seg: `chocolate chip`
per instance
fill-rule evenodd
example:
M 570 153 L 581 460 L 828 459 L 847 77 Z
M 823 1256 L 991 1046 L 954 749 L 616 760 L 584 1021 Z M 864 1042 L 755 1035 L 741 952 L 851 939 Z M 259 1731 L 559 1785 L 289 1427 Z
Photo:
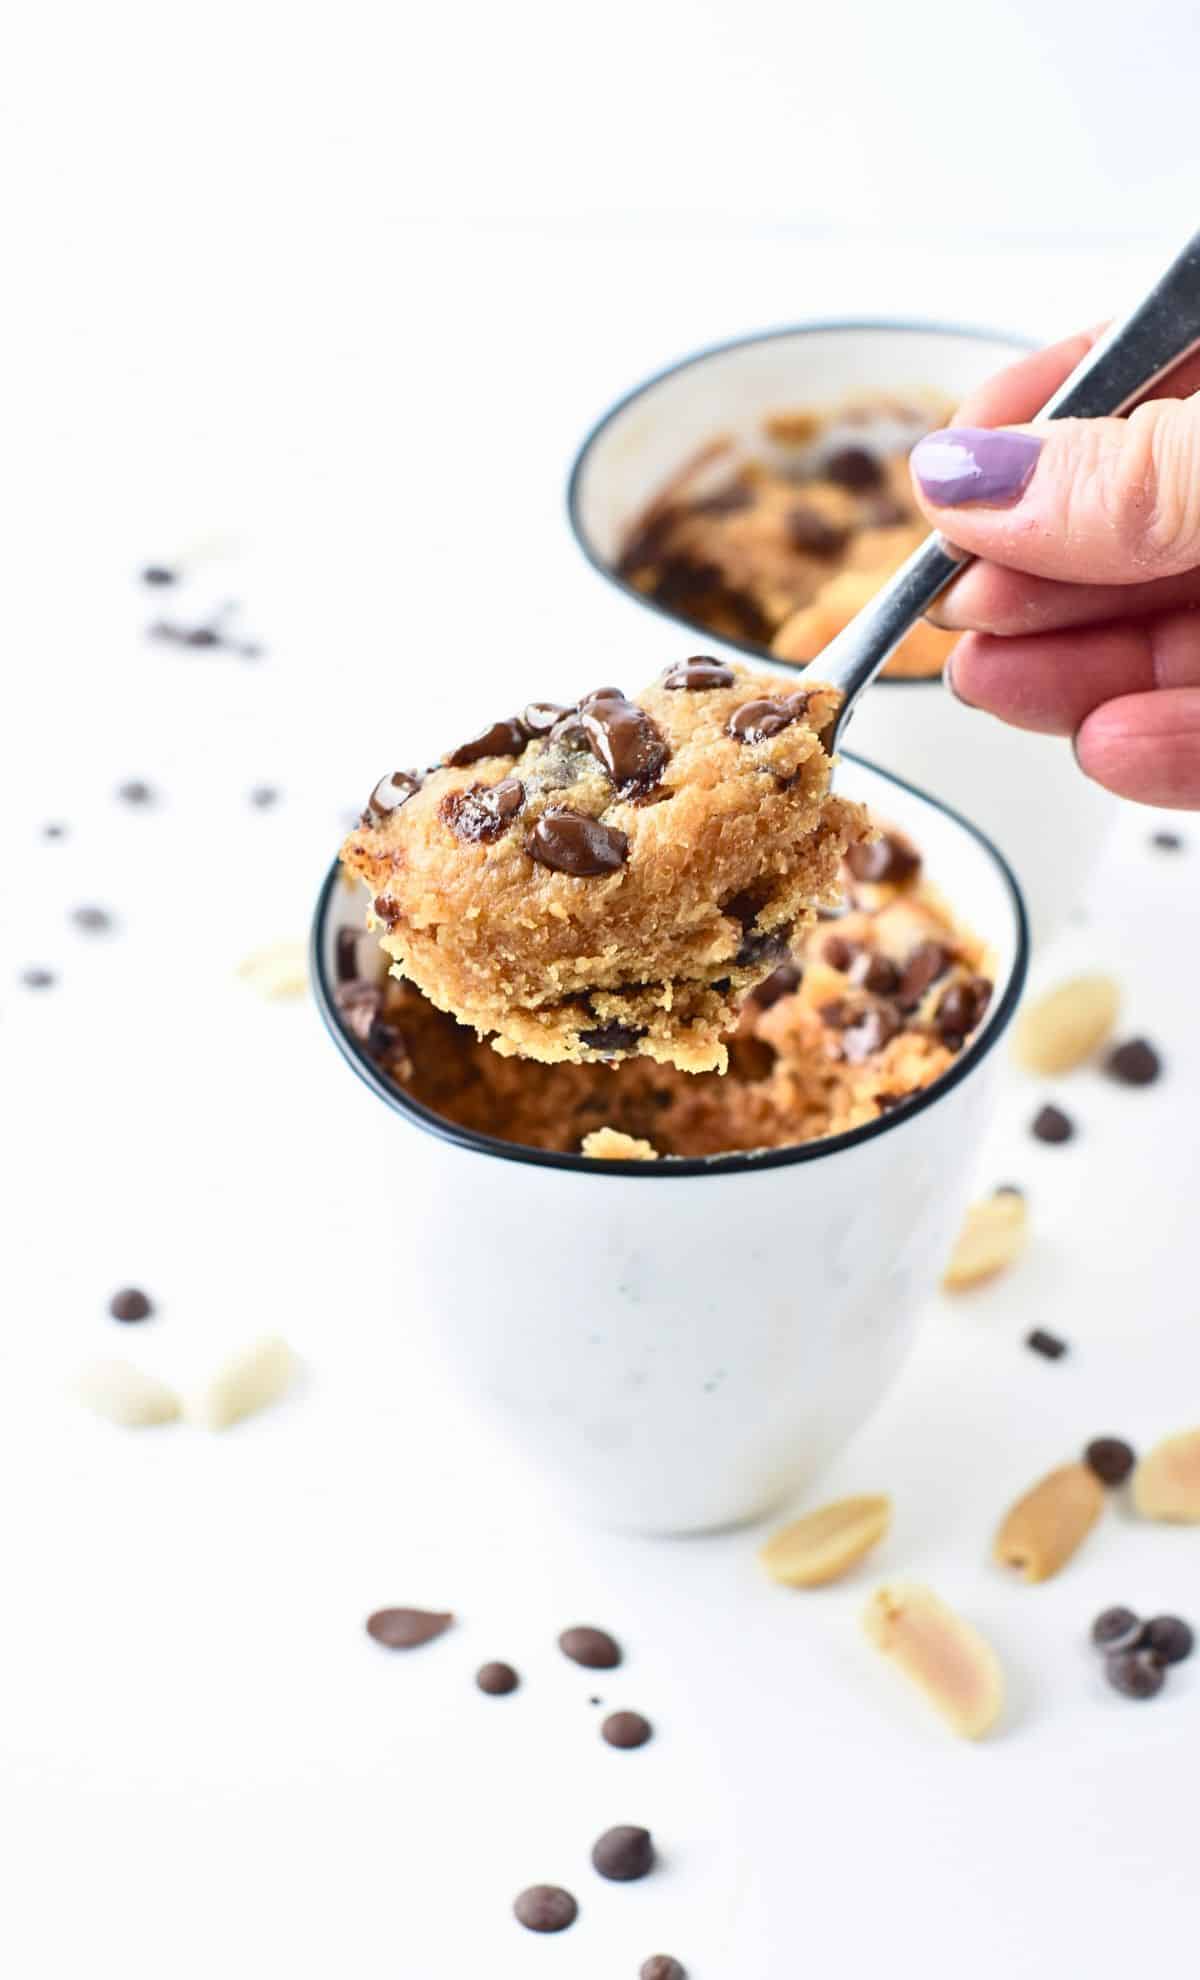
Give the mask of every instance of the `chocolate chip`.
M 133 1287 L 119 1289 L 109 1300 L 109 1312 L 117 1320 L 128 1323 L 139 1322 L 149 1317 L 153 1311 L 152 1303 L 143 1290 Z
M 154 587 L 164 587 L 174 584 L 177 580 L 177 573 L 168 567 L 151 565 L 144 568 L 141 573 L 141 581 L 147 585 Z
M 748 1001 L 761 1010 L 768 1009 L 799 986 L 803 973 L 799 965 L 791 960 L 782 964 L 750 991 Z M 716 990 L 719 986 L 714 983 L 712 987 Z
M 590 1669 L 607 1669 L 617 1667 L 622 1661 L 622 1653 L 617 1643 L 608 1633 L 593 1626 L 574 1626 L 561 1633 L 558 1639 L 558 1646 L 567 1657 L 579 1664 Z
M 1168 830 L 1160 830 L 1152 834 L 1151 843 L 1155 848 L 1166 851 L 1180 851 L 1184 844 L 1183 838 L 1178 833 Z
M 512 1909 L 518 1921 L 529 1930 L 542 1933 L 555 1933 L 568 1928 L 578 1916 L 578 1905 L 573 1896 L 563 1888 L 537 1884 L 519 1893 Z
M 446 756 L 444 762 L 451 767 L 463 767 L 487 757 L 507 755 L 516 756 L 523 751 L 527 738 L 519 718 L 515 717 L 496 722 Z
M 744 926 L 743 938 L 734 957 L 734 966 L 744 968 L 785 959 L 790 953 L 793 924 L 789 923 L 767 932 Z M 733 903 L 723 911 L 733 913 Z
M 182 636 L 185 644 L 199 648 L 209 648 L 221 644 L 221 635 L 217 628 L 206 625 L 200 625 L 184 631 Z
M 953 984 L 942 994 L 935 1013 L 935 1023 L 939 1036 L 948 1049 L 957 1051 L 980 1022 L 990 1002 L 993 986 L 989 980 L 981 976 L 974 976 L 964 981 Z
M 102 933 L 109 932 L 113 925 L 112 916 L 105 909 L 92 905 L 83 905 L 72 911 L 71 918 L 73 924 L 83 932 L 92 933 Z
M 375 1641 L 391 1649 L 406 1649 L 423 1646 L 438 1637 L 448 1629 L 454 1620 L 453 1614 L 448 1612 L 431 1612 L 413 1608 L 390 1608 L 374 1612 L 367 1620 L 366 1629 Z
M 1105 1674 L 1109 1683 L 1124 1696 L 1140 1700 L 1149 1699 L 1160 1692 L 1165 1682 L 1164 1669 L 1153 1654 L 1140 1649 L 1130 1649 L 1108 1656 L 1105 1661 Z
M 29 966 L 22 971 L 20 980 L 25 987 L 32 989 L 42 989 L 53 986 L 56 981 L 56 977 L 54 972 L 42 966 Z
M 607 1743 L 620 1749 L 632 1749 L 644 1745 L 652 1736 L 652 1728 L 648 1720 L 638 1713 L 631 1711 L 618 1711 L 608 1716 L 601 1725 L 601 1735 Z
M 439 815 L 461 840 L 471 843 L 490 842 L 498 839 L 524 806 L 526 789 L 519 779 L 509 776 L 492 786 L 476 785 L 465 791 L 449 793 L 441 802 Z
M 876 841 L 852 845 L 847 852 L 846 862 L 855 879 L 874 884 L 904 885 L 920 871 L 921 859 L 915 850 L 893 834 L 885 833 Z
M 592 752 L 604 767 L 620 795 L 628 797 L 648 790 L 659 780 L 670 755 L 666 742 L 650 716 L 637 704 L 610 690 L 603 690 L 597 695 L 589 696 L 580 704 L 580 720 Z
M 727 733 L 738 742 L 751 744 L 760 743 L 780 733 L 795 722 L 805 711 L 808 695 L 798 694 L 784 698 L 759 698 L 747 702 L 734 712 L 727 725 Z
M 875 1095 L 876 1105 L 881 1115 L 889 1113 L 911 1098 L 922 1089 L 917 1088 L 895 1093 L 883 1093 Z
M 686 1972 L 682 1964 L 671 1955 L 657 1954 L 644 1961 L 639 1970 L 639 1980 L 687 1980 Z
M 818 1013 L 829 1026 L 839 1032 L 841 1053 L 847 1062 L 857 1065 L 887 1044 L 901 1028 L 899 1016 L 891 1006 L 885 1003 L 861 1005 L 845 999 L 836 999 L 821 1006 Z
M 663 676 L 662 687 L 668 690 L 704 691 L 725 688 L 733 685 L 736 677 L 732 668 L 712 657 L 697 655 L 673 667 Z
M 1071 1119 L 1055 1105 L 1047 1104 L 1040 1109 L 1030 1126 L 1034 1137 L 1045 1143 L 1057 1145 L 1071 1140 L 1076 1132 Z
M 510 1664 L 500 1661 L 492 1661 L 482 1665 L 476 1674 L 476 1684 L 481 1691 L 492 1696 L 508 1695 L 519 1686 L 519 1676 Z
M 524 709 L 518 719 L 520 725 L 530 739 L 546 735 L 566 716 L 572 712 L 564 706 L 547 702 L 530 702 Z
M 848 972 L 853 962 L 862 952 L 862 944 L 851 941 L 841 935 L 833 934 L 825 940 L 821 952 L 823 960 L 831 967 L 843 973 Z
M 378 920 L 382 921 L 389 929 L 401 920 L 401 912 L 399 904 L 393 896 L 380 895 L 375 897 L 372 903 L 373 911 Z
M 1129 1444 L 1120 1439 L 1106 1436 L 1093 1439 L 1084 1450 L 1084 1461 L 1104 1484 L 1111 1487 L 1119 1486 L 1128 1477 L 1136 1462 L 1136 1455 Z
M 611 1881 L 635 1881 L 647 1875 L 653 1867 L 655 1859 L 651 1835 L 647 1829 L 633 1825 L 619 1825 L 604 1832 L 592 1847 L 591 1859 L 594 1867 L 600 1875 Z
M 579 1042 L 588 1049 L 602 1055 L 611 1055 L 628 1050 L 641 1038 L 646 1035 L 646 1027 L 633 1027 L 614 1021 L 579 1033 Z
M 1056 1360 L 1067 1354 L 1067 1342 L 1047 1330 L 1035 1329 L 1026 1336 L 1026 1344 L 1031 1350 L 1048 1359 Z
M 921 942 L 912 952 L 904 965 L 896 995 L 902 1010 L 912 1010 L 918 1006 L 925 993 L 950 966 L 951 956 L 942 944 L 932 941 Z
M 398 771 L 382 777 L 372 792 L 362 817 L 362 824 L 369 825 L 382 822 L 417 792 L 421 787 L 423 780 L 418 772 Z
M 117 795 L 122 801 L 135 806 L 145 806 L 154 803 L 155 794 L 149 784 L 139 778 L 122 783 L 118 788 Z
M 339 983 L 349 983 L 358 977 L 358 952 L 359 934 L 357 930 L 343 926 L 337 930 L 335 941 L 335 977 Z
M 1160 1056 L 1154 1047 L 1145 1039 L 1138 1038 L 1125 1042 L 1111 1051 L 1104 1062 L 1104 1069 L 1112 1077 L 1125 1085 L 1142 1086 L 1154 1083 L 1160 1075 L 1162 1068 Z
M 260 785 L 251 789 L 249 796 L 249 801 L 252 806 L 259 809 L 270 809 L 279 801 L 280 794 L 277 788 L 265 785 Z
M 1096 1648 L 1108 1652 L 1118 1651 L 1131 1647 L 1139 1641 L 1143 1627 L 1140 1617 L 1128 1607 L 1114 1606 L 1104 1611 L 1095 1618 L 1090 1631 L 1091 1642 Z
M 364 1044 L 370 1044 L 373 1031 L 380 1017 L 384 1001 L 384 993 L 381 986 L 363 979 L 355 979 L 340 983 L 335 990 L 335 1001 L 348 1030 Z
M 817 509 L 806 503 L 798 503 L 784 517 L 784 528 L 791 546 L 799 552 L 820 557 L 835 555 L 844 548 L 849 534 L 848 530 L 831 522 Z
M 881 954 L 864 951 L 852 963 L 849 974 L 852 983 L 880 996 L 889 997 L 895 994 L 899 986 L 901 973 L 897 965 L 889 958 Z
M 51 841 L 59 841 L 66 837 L 67 827 L 63 824 L 53 820 L 42 828 L 42 837 Z
M 1191 1626 L 1181 1618 L 1165 1615 L 1156 1617 L 1146 1623 L 1139 1647 L 1149 1651 L 1160 1664 L 1176 1664 L 1186 1659 L 1193 1650 L 1195 1638 Z
M 592 877 L 613 873 L 624 865 L 628 855 L 628 838 L 623 832 L 584 815 L 564 810 L 547 812 L 537 823 L 525 842 L 526 852 L 538 863 L 573 877 Z
M 884 473 L 882 464 L 876 455 L 861 447 L 847 446 L 833 452 L 824 459 L 821 470 L 824 478 L 852 491 L 860 492 L 878 488 L 883 483 Z

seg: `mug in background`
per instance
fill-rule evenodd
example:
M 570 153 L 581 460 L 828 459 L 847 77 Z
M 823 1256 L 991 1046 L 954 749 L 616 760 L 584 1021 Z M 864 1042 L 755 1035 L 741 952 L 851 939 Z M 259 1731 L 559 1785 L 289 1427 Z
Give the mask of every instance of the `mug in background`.
M 397 1135 L 427 1135 L 419 1160 L 406 1165 L 387 1250 L 404 1282 L 406 1317 L 430 1327 L 468 1390 L 579 1511 L 605 1525 L 650 1532 L 694 1532 L 750 1520 L 805 1483 L 841 1448 L 885 1393 L 908 1351 L 919 1305 L 943 1263 L 960 1216 L 990 1104 L 999 1044 L 1022 992 L 1028 948 L 1022 896 L 1004 859 L 972 825 L 888 774 L 848 757 L 841 787 L 913 838 L 940 893 L 995 953 L 995 992 L 983 1026 L 941 1080 L 897 1109 L 847 1133 L 787 1150 L 655 1163 L 601 1161 L 515 1146 L 444 1121 L 389 1081 L 341 1021 L 335 1002 L 337 928 L 362 925 L 362 900 L 330 872 L 317 904 L 312 971 L 321 1014 L 346 1060 L 394 1115 Z
M 604 416 L 582 445 L 570 477 L 567 507 L 576 538 L 592 564 L 640 609 L 656 658 L 662 647 L 657 615 L 687 627 L 690 621 L 630 586 L 614 569 L 626 531 L 675 472 L 715 435 L 730 433 L 753 445 L 765 414 L 790 405 L 822 407 L 862 393 L 899 397 L 932 389 L 954 400 L 1030 348 L 1014 337 L 935 324 L 873 322 L 809 324 L 747 337 L 688 357 L 638 386 Z M 883 677 L 872 686 L 855 713 L 849 735 L 853 749 L 942 799 L 980 825 L 1015 867 L 1028 905 L 1034 939 L 1041 945 L 1053 936 L 1082 896 L 1116 813 L 1116 799 L 1080 774 L 1066 741 L 1010 729 L 957 703 L 937 678 Z M 702 650 L 746 655 L 784 667 L 758 646 L 692 629 Z

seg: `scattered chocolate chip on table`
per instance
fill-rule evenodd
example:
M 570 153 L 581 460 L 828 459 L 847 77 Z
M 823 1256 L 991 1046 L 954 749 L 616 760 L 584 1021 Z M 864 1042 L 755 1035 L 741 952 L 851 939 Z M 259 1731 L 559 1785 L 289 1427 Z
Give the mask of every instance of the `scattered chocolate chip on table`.
M 514 1903 L 513 1910 L 518 1921 L 529 1930 L 541 1933 L 554 1933 L 567 1929 L 578 1917 L 578 1905 L 573 1896 L 563 1888 L 546 1885 L 534 1885 L 521 1892 Z
M 1104 1069 L 1112 1078 L 1122 1084 L 1132 1086 L 1145 1086 L 1156 1082 L 1162 1071 L 1161 1057 L 1153 1045 L 1143 1038 L 1135 1038 L 1121 1044 L 1111 1051 L 1104 1062 Z
M 53 986 L 57 980 L 55 972 L 43 966 L 33 965 L 25 968 L 21 974 L 21 982 L 27 989 L 44 989 Z
M 571 1660 L 589 1669 L 608 1669 L 617 1667 L 622 1662 L 622 1653 L 615 1639 L 605 1631 L 592 1626 L 573 1626 L 563 1631 L 558 1638 L 558 1647 Z
M 443 1634 L 455 1620 L 452 1612 L 430 1612 L 419 1609 L 402 1607 L 376 1611 L 368 1619 L 365 1627 L 374 1640 L 390 1649 L 407 1649 L 423 1646 Z
M 1047 1104 L 1040 1109 L 1032 1123 L 1031 1130 L 1035 1138 L 1045 1143 L 1053 1145 L 1065 1143 L 1072 1139 L 1075 1133 L 1075 1127 L 1069 1116 L 1055 1105 Z
M 601 1734 L 606 1743 L 619 1749 L 632 1749 L 642 1746 L 651 1739 L 653 1730 L 648 1720 L 642 1714 L 624 1709 L 609 1715 L 601 1725 Z
M 625 1882 L 638 1880 L 650 1873 L 655 1863 L 655 1854 L 650 1830 L 635 1825 L 619 1825 L 604 1832 L 594 1844 L 591 1859 L 594 1867 L 600 1875 L 611 1881 Z
M 126 1287 L 114 1292 L 109 1302 L 109 1313 L 117 1320 L 128 1323 L 139 1322 L 151 1316 L 154 1310 L 152 1302 L 142 1289 L 134 1287 Z
M 1113 1487 L 1120 1485 L 1128 1478 L 1136 1462 L 1136 1455 L 1128 1443 L 1118 1438 L 1105 1436 L 1094 1439 L 1085 1448 L 1084 1459 L 1104 1484 Z
M 1068 1351 L 1068 1342 L 1045 1329 L 1034 1329 L 1026 1336 L 1026 1345 L 1034 1352 L 1045 1358 L 1055 1360 L 1064 1356 Z
M 476 1683 L 479 1689 L 487 1695 L 496 1696 L 508 1695 L 518 1688 L 520 1680 L 514 1667 L 502 1661 L 492 1661 L 481 1666 L 476 1675 Z
M 73 924 L 82 931 L 88 933 L 109 933 L 113 926 L 113 917 L 106 909 L 92 904 L 84 904 L 73 910 L 70 918 Z
M 1125 1606 L 1114 1606 L 1100 1613 L 1091 1626 L 1091 1641 L 1095 1647 L 1107 1653 L 1117 1652 L 1134 1646 L 1140 1639 L 1143 1627 L 1141 1619 L 1135 1612 Z

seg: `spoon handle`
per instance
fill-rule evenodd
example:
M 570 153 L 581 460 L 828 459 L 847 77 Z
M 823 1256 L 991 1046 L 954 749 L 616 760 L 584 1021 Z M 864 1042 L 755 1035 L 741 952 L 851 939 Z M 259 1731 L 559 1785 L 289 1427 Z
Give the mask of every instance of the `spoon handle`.
M 1194 235 L 1145 298 L 1101 337 L 1040 410 L 1037 419 L 1107 416 L 1126 411 L 1182 360 L 1200 348 L 1200 233 Z M 873 680 L 900 641 L 945 586 L 974 559 L 935 533 L 928 538 L 810 666 L 815 676 L 843 690 L 844 697 L 833 740 L 839 741 L 858 697 Z

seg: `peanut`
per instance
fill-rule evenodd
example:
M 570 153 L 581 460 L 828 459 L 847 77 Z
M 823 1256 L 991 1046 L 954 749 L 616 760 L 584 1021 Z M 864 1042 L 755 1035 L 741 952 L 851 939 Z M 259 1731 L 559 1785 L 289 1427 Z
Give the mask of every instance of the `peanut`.
M 1029 1071 L 1050 1076 L 1067 1071 L 1093 1055 L 1113 1030 L 1120 1002 L 1119 987 L 1112 978 L 1098 974 L 1071 978 L 1032 1001 L 1020 1015 L 1014 1035 L 1014 1054 Z
M 1016 1570 L 1029 1583 L 1044 1581 L 1058 1572 L 1074 1554 L 1099 1517 L 1105 1502 L 1104 1487 L 1089 1465 L 1077 1461 L 1050 1472 L 1012 1506 L 1001 1523 L 994 1542 L 995 1560 Z
M 978 1739 L 992 1727 L 1003 1708 L 1004 1676 L 995 1652 L 977 1630 L 942 1602 L 930 1589 L 919 1585 L 896 1583 L 881 1588 L 872 1596 L 863 1620 L 869 1639 L 920 1689 L 958 1735 Z
M 1200 1523 L 1200 1427 L 1171 1436 L 1152 1448 L 1134 1470 L 1132 1485 L 1133 1500 L 1137 1510 L 1145 1517 L 1181 1523 Z
M 1000 1192 L 969 1207 L 941 1281 L 946 1291 L 958 1291 L 980 1284 L 998 1274 L 1014 1262 L 1026 1243 L 1028 1219 L 1025 1200 L 1014 1192 Z
M 229 1358 L 212 1378 L 199 1401 L 195 1415 L 211 1429 L 223 1429 L 279 1399 L 290 1385 L 296 1372 L 296 1360 L 288 1344 L 279 1336 L 264 1338 Z
M 305 945 L 300 941 L 280 940 L 248 955 L 238 967 L 238 974 L 264 998 L 274 1002 L 303 996 L 308 988 L 308 971 Z
M 869 1552 L 887 1533 L 891 1517 L 891 1500 L 885 1495 L 849 1497 L 822 1507 L 775 1532 L 759 1550 L 759 1558 L 772 1580 L 795 1587 L 815 1587 L 837 1580 Z
M 110 1358 L 92 1363 L 77 1381 L 76 1393 L 87 1408 L 110 1421 L 126 1427 L 150 1427 L 175 1420 L 182 1413 L 179 1399 L 170 1388 L 126 1362 Z

